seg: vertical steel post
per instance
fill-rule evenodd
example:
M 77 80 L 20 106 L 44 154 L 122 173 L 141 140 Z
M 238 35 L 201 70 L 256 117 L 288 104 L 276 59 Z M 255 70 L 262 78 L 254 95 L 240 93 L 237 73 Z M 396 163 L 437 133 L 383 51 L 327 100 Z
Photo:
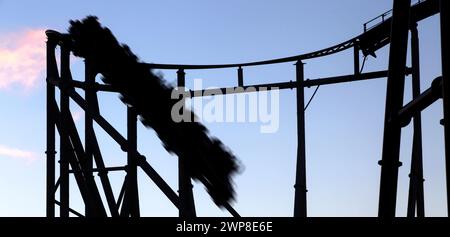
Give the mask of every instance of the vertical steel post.
M 47 138 L 46 151 L 46 169 L 47 174 L 46 187 L 46 217 L 55 217 L 55 153 L 56 155 L 55 146 L 55 110 L 53 106 L 53 102 L 55 99 L 55 86 L 51 83 L 47 82 L 46 87 L 46 105 L 47 109 L 46 114 L 47 118 L 46 125 L 46 134 Z M 57 40 L 55 36 L 50 33 L 52 32 L 46 32 L 48 39 L 46 45 L 47 69 L 47 80 L 56 80 L 58 77 L 57 64 L 55 56 L 55 51 Z
M 129 148 L 127 156 L 128 165 L 127 168 L 127 181 L 126 200 L 130 216 L 133 217 L 140 217 L 139 202 L 138 192 L 137 171 L 137 158 L 132 151 L 137 151 L 137 114 L 133 108 L 129 107 L 127 109 L 127 136 Z
M 440 25 L 441 33 L 442 68 L 443 94 L 443 103 L 444 125 L 445 149 L 446 184 L 447 192 L 447 207 L 449 217 L 450 215 L 450 121 L 450 56 L 450 14 L 450 5 L 448 0 L 440 0 L 440 17 L 441 27 Z
M 238 85 L 239 87 L 243 87 L 244 83 L 243 78 L 243 70 L 241 66 L 239 66 L 238 71 Z
M 305 129 L 304 98 L 304 88 L 303 84 L 304 80 L 304 64 L 299 60 L 296 64 L 296 74 L 297 86 L 296 91 L 297 113 L 297 153 L 296 176 L 296 182 L 294 186 L 295 190 L 294 211 L 294 217 L 307 217 L 307 200 L 306 193 L 307 195 L 306 180 L 306 172 L 305 141 Z
M 85 171 L 86 175 L 94 177 L 92 172 L 93 166 L 93 144 L 94 142 L 92 136 L 94 133 L 93 125 L 93 121 L 92 117 L 85 113 L 85 146 L 86 168 L 89 169 Z M 96 102 L 96 92 L 93 88 L 95 81 L 95 75 L 89 58 L 85 58 L 85 81 L 87 86 L 85 89 L 85 98 L 87 105 L 91 108 L 95 108 Z M 85 207 L 85 216 L 88 217 L 92 216 L 91 210 L 89 208 L 87 204 Z
M 354 50 L 354 75 L 357 76 L 360 74 L 360 60 L 359 55 L 360 57 L 359 51 L 359 47 L 357 43 L 357 41 L 356 40 L 354 47 L 353 46 Z
M 183 157 L 179 157 L 178 159 L 179 183 L 178 181 L 179 189 L 179 197 L 180 201 L 179 214 L 180 217 L 196 217 L 195 205 L 193 195 L 191 179 L 189 174 L 185 160 Z M 177 80 L 178 90 L 185 90 L 185 73 L 183 69 L 179 69 L 177 72 Z
M 416 206 L 417 208 L 417 217 L 424 217 L 424 195 L 423 184 L 424 180 L 423 177 L 422 136 L 421 115 L 421 111 L 417 111 L 417 113 L 413 119 L 414 132 L 413 139 L 413 145 L 412 152 L 410 177 L 408 203 L 407 216 L 413 218 L 416 214 Z M 411 50 L 412 72 L 412 91 L 413 99 L 417 98 L 420 94 L 420 68 L 419 37 L 416 23 L 413 23 L 411 29 Z
M 381 172 L 379 204 L 379 209 L 378 216 L 387 219 L 395 218 L 397 192 L 398 174 L 398 170 L 401 165 L 399 160 L 401 133 L 401 128 L 400 123 L 397 118 L 399 111 L 403 105 L 405 71 L 407 52 L 409 24 L 410 8 L 411 0 L 394 0 L 393 8 L 389 62 L 389 69 L 387 81 L 387 88 L 384 130 L 382 158 L 379 164 L 381 165 Z
M 68 134 L 61 134 L 60 137 L 60 178 L 60 217 L 69 217 L 69 153 L 73 151 L 70 150 L 70 144 L 67 144 L 67 139 L 63 138 Z M 70 71 L 70 51 L 63 41 L 61 45 L 61 83 L 67 83 L 69 79 Z M 68 121 L 70 111 L 69 102 L 69 96 L 64 90 L 60 90 L 61 121 L 60 122 L 62 127 L 68 127 L 67 121 Z

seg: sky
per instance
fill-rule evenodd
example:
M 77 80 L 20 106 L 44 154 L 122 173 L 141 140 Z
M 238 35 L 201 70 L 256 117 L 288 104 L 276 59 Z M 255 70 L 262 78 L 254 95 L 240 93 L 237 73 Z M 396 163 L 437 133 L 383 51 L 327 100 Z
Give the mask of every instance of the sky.
M 306 53 L 340 43 L 361 33 L 365 22 L 392 8 L 392 0 L 316 0 L 251 1 L 247 0 L 211 1 L 203 0 L 181 1 L 168 0 L 136 1 L 52 1 L 0 0 L 0 106 L 3 110 L 0 122 L 0 216 L 45 216 L 45 120 L 45 28 L 66 33 L 70 20 L 81 19 L 88 15 L 96 15 L 102 24 L 110 28 L 120 42 L 127 44 L 142 61 L 158 63 L 194 64 L 238 63 L 270 59 Z M 306 112 L 306 140 L 308 203 L 308 216 L 377 216 L 380 168 L 377 163 L 381 158 L 386 87 L 386 79 L 322 86 Z M 261 122 L 227 123 L 205 122 L 212 135 L 221 139 L 239 159 L 245 169 L 234 178 L 237 195 L 234 207 L 243 216 L 293 216 L 296 152 L 297 147 L 295 90 L 279 91 L 279 127 L 275 133 L 260 133 Z M 442 117 L 442 102 L 438 101 L 422 112 L 425 191 L 425 212 L 427 216 L 446 216 L 443 130 L 439 122 Z M 438 17 L 434 16 L 419 23 L 422 91 L 430 86 L 432 80 L 441 74 L 439 27 Z M 138 149 L 174 190 L 177 190 L 177 159 L 166 152 L 154 132 L 139 125 L 138 132 Z M 311 79 L 353 73 L 353 51 L 349 50 L 332 56 L 305 61 L 305 77 Z M 143 172 L 138 172 L 142 216 L 177 216 L 178 212 Z M 244 83 L 251 84 L 291 81 L 295 79 L 295 66 L 290 63 L 277 65 L 244 68 Z M 403 129 L 399 182 L 397 216 L 406 216 L 408 181 L 412 143 L 412 124 Z M 233 86 L 237 84 L 236 69 L 186 71 L 186 86 L 192 89 L 194 79 L 201 79 L 203 86 Z M 101 112 L 121 133 L 125 134 L 126 110 L 116 94 L 99 94 Z M 120 149 L 97 125 L 96 130 L 105 162 L 109 165 L 124 165 L 127 157 Z M 201 183 L 194 183 L 195 204 L 198 216 L 230 216 L 214 205 Z M 364 68 L 365 72 L 387 69 L 389 50 L 388 46 L 377 52 L 377 58 L 369 57 Z M 75 182 L 71 179 L 71 207 L 80 212 L 84 210 Z M 83 60 L 72 57 L 72 72 L 75 80 L 83 80 Z M 109 172 L 117 198 L 124 174 Z M 71 107 L 78 127 L 83 130 L 83 111 L 72 103 Z M 411 100 L 411 78 L 407 76 L 405 90 L 405 104 Z M 168 83 L 174 83 L 176 76 L 175 71 L 161 71 Z M 307 88 L 304 93 L 307 100 L 315 88 Z

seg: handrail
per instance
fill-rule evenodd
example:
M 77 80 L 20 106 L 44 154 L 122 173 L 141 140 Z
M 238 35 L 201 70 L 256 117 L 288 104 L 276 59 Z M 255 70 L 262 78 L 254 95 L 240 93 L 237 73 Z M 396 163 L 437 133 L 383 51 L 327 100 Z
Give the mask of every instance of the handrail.
M 387 15 L 388 17 L 391 13 L 392 15 L 392 9 L 391 9 L 387 11 L 376 17 L 375 17 L 363 24 L 364 32 L 366 32 L 371 29 L 372 29 L 377 26 L 385 22 Z M 368 25 L 376 20 L 378 20 L 380 17 L 382 21 L 377 24 L 371 25 L 373 26 L 367 27 L 367 25 Z M 417 0 L 417 2 L 411 6 L 415 6 L 427 0 Z
M 364 28 L 364 32 L 368 32 L 366 31 L 369 30 L 384 22 L 385 21 L 385 17 L 391 14 L 392 14 L 392 9 L 391 9 L 376 17 L 375 17 L 372 19 L 363 24 Z M 367 29 L 367 25 L 375 21 L 376 19 L 377 21 L 380 17 L 382 19 L 380 23 L 376 24 L 375 24 L 372 26 L 368 28 Z

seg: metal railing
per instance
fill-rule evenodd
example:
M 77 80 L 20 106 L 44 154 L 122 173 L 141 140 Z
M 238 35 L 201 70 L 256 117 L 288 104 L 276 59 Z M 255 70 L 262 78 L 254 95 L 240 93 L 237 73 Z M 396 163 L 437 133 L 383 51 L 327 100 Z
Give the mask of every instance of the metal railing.
M 372 19 L 363 24 L 364 30 L 364 32 L 366 32 L 371 29 L 381 24 L 387 20 L 385 19 L 389 19 L 392 14 L 392 9 L 391 9 Z M 426 1 L 427 0 L 417 0 L 415 4 L 412 5 L 414 6 Z M 377 22 L 372 25 L 370 24 L 374 22 L 377 21 Z M 379 20 L 381 21 L 378 21 Z

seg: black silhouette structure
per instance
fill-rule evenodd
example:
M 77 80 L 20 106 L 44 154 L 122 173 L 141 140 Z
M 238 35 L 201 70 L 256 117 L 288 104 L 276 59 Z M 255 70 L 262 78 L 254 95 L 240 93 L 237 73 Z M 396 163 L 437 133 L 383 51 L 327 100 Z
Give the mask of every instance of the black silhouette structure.
M 69 30 L 70 34 L 61 36 L 62 49 L 61 68 L 61 82 L 72 81 L 68 64 L 69 47 L 76 56 L 85 57 L 88 67 L 86 74 L 91 82 L 95 82 L 95 75 L 99 73 L 103 74 L 103 81 L 116 91 L 120 92 L 122 101 L 129 106 L 128 119 L 128 141 L 124 140 L 118 133 L 111 128 L 109 132 L 120 144 L 123 150 L 129 152 L 128 165 L 134 168 L 127 167 L 127 188 L 124 192 L 125 197 L 120 214 L 125 216 L 132 215 L 138 215 L 136 172 L 137 165 L 151 169 L 145 162 L 145 158 L 136 152 L 136 115 L 140 115 L 143 124 L 154 129 L 163 143 L 167 150 L 178 155 L 182 161 L 183 171 L 183 186 L 179 188 L 189 199 L 179 200 L 177 205 L 183 206 L 182 215 L 195 216 L 195 210 L 193 204 L 190 177 L 202 181 L 216 204 L 221 207 L 231 208 L 229 203 L 234 198 L 234 192 L 230 177 L 238 168 L 235 157 L 222 144 L 218 139 L 209 137 L 206 128 L 198 122 L 176 123 L 171 118 L 171 110 L 176 101 L 171 99 L 172 88 L 164 84 L 161 79 L 147 68 L 138 62 L 137 57 L 125 46 L 120 45 L 108 29 L 101 27 L 95 17 L 88 17 L 84 20 L 72 22 Z M 87 121 L 86 131 L 86 147 L 84 152 L 77 134 L 73 119 L 67 110 L 69 98 L 67 94 L 82 104 L 83 100 L 72 88 L 61 93 L 60 131 L 61 139 L 61 168 L 61 174 L 67 174 L 69 164 L 72 168 L 86 204 L 86 212 L 93 216 L 105 216 L 106 212 L 102 206 L 101 199 L 92 176 L 89 171 L 93 170 L 92 163 L 85 156 L 93 156 L 100 172 L 104 172 L 104 166 L 92 127 L 92 121 Z M 86 103 L 84 107 L 92 113 L 93 119 L 100 114 L 95 92 L 86 92 Z M 103 176 L 102 181 L 106 188 L 111 216 L 119 214 L 106 174 L 98 174 Z M 67 209 L 67 175 L 64 179 L 60 178 L 61 206 Z M 48 31 L 49 35 L 57 33 Z M 177 203 L 173 196 L 173 202 Z
M 304 87 L 310 87 L 387 77 L 387 92 L 382 159 L 379 206 L 379 217 L 387 219 L 395 217 L 397 189 L 401 129 L 414 119 L 414 131 L 408 205 L 408 217 L 425 217 L 422 162 L 421 111 L 442 97 L 444 104 L 444 118 L 441 122 L 444 127 L 447 182 L 447 200 L 450 215 L 450 152 L 449 99 L 450 91 L 449 64 L 450 50 L 448 45 L 450 25 L 448 0 L 422 0 L 411 6 L 411 0 L 394 0 L 393 9 L 364 24 L 364 33 L 340 44 L 314 52 L 290 57 L 249 63 L 214 65 L 179 65 L 144 63 L 138 61 L 136 57 L 126 46 L 120 45 L 108 29 L 101 27 L 94 16 L 73 22 L 68 35 L 49 30 L 47 46 L 47 217 L 55 216 L 55 204 L 60 205 L 60 216 L 69 216 L 69 212 L 81 216 L 79 212 L 69 208 L 68 175 L 74 175 L 86 207 L 85 216 L 107 216 L 106 210 L 92 176 L 94 172 L 98 172 L 111 216 L 139 216 L 139 203 L 136 176 L 137 168 L 141 167 L 180 211 L 180 216 L 189 217 L 196 216 L 192 192 L 191 177 L 204 183 L 216 204 L 225 208 L 234 216 L 240 215 L 229 205 L 234 196 L 230 177 L 238 168 L 235 157 L 216 139 L 208 137 L 206 128 L 197 123 L 175 123 L 170 120 L 170 108 L 173 103 L 167 96 L 171 88 L 163 83 L 160 77 L 152 73 L 153 69 L 177 70 L 179 87 L 184 87 L 186 71 L 193 70 L 227 68 L 237 68 L 237 85 L 244 88 L 253 87 L 259 90 L 297 89 L 297 126 L 298 138 L 295 188 L 294 217 L 307 217 L 307 203 L 305 141 L 305 112 Z M 136 128 L 137 114 L 145 125 L 154 129 L 167 148 L 179 157 L 179 195 L 172 190 L 136 149 Z M 435 79 L 430 88 L 420 93 L 420 75 L 418 22 L 440 12 L 442 45 L 442 76 Z M 353 48 L 354 73 L 350 75 L 305 80 L 303 61 L 340 52 Z M 247 67 L 296 61 L 296 81 L 253 85 L 245 85 L 243 70 Z M 127 139 L 119 133 L 100 115 L 96 95 L 97 91 L 120 92 L 122 101 L 128 105 Z M 108 133 L 128 154 L 127 166 L 123 167 L 105 167 L 92 125 L 94 121 Z M 391 43 L 388 70 L 364 73 L 360 64 L 360 52 L 365 57 L 376 56 L 376 51 Z M 70 98 L 86 111 L 85 148 L 78 134 L 69 109 Z M 69 55 L 71 51 L 76 55 L 85 58 L 86 77 L 84 82 L 72 80 L 69 65 Z M 116 201 L 106 172 L 125 169 L 127 173 L 120 195 Z M 55 182 L 55 126 L 58 130 L 60 139 L 60 178 Z M 403 106 L 405 75 L 412 74 L 413 100 Z M 410 68 L 406 66 L 409 30 L 411 34 L 412 64 Z M 56 46 L 61 47 L 61 63 L 59 76 L 55 53 Z M 60 89 L 60 107 L 55 103 L 55 87 Z M 95 83 L 95 76 L 102 73 L 104 84 Z M 85 99 L 76 92 L 75 88 L 85 89 Z M 205 94 L 190 90 L 191 96 L 201 96 Z M 60 200 L 55 200 L 55 192 L 59 186 Z M 222 93 L 227 94 L 227 88 L 221 88 Z M 244 90 L 231 90 L 235 93 L 240 93 Z

